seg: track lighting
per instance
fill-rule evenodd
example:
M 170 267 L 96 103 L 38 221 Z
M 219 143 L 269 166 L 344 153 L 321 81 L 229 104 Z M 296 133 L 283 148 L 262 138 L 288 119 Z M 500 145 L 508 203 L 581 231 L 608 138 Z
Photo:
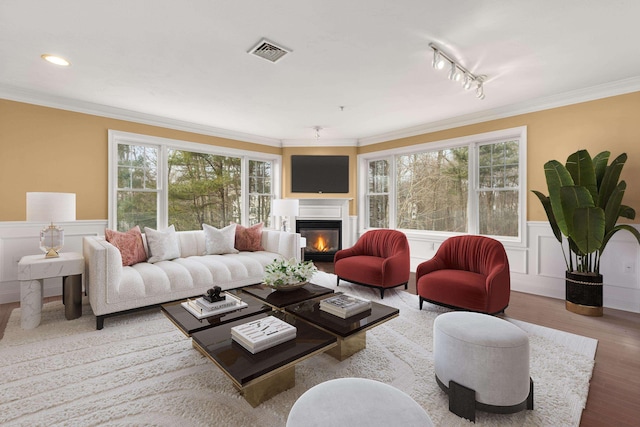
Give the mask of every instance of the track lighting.
M 430 42 L 429 46 L 433 49 L 434 53 L 432 65 L 434 69 L 440 70 L 444 68 L 447 62 L 448 62 L 450 66 L 448 78 L 453 81 L 462 81 L 462 87 L 466 90 L 470 90 L 475 84 L 476 90 L 476 97 L 479 99 L 484 99 L 485 97 L 483 86 L 486 76 L 482 75 L 479 76 L 475 75 L 455 61 L 452 57 L 444 52 L 434 44 Z

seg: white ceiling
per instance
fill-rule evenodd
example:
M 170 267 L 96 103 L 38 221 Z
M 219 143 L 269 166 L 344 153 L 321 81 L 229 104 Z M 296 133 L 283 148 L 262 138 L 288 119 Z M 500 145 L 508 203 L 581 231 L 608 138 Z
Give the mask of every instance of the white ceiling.
M 363 143 L 436 124 L 516 110 L 532 103 L 584 94 L 610 86 L 620 93 L 640 90 L 639 24 L 640 1 L 634 0 L 440 0 L 233 0 L 121 0 L 99 1 L 75 0 L 0 0 L 0 97 L 67 106 L 76 105 L 92 111 L 142 113 L 140 117 L 159 117 L 201 128 L 213 134 L 244 134 L 247 140 L 262 140 L 284 144 L 315 140 L 314 126 L 322 126 L 319 143 Z M 432 69 L 432 41 L 472 72 L 489 76 L 485 86 L 486 99 L 480 100 L 447 78 L 447 72 Z M 293 51 L 275 64 L 246 53 L 263 37 Z M 60 54 L 73 62 L 69 68 L 56 67 L 40 59 L 42 53 Z

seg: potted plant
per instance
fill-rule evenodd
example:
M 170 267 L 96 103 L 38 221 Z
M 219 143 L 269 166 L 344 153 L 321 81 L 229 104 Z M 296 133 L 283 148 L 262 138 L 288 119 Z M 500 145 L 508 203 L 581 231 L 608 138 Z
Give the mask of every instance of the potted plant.
M 618 181 L 627 156 L 624 152 L 609 164 L 610 151 L 604 151 L 598 154 L 592 159 L 587 150 L 579 150 L 568 157 L 565 166 L 554 159 L 545 163 L 544 168 L 549 196 L 533 190 L 543 205 L 555 237 L 560 242 L 566 265 L 566 309 L 580 314 L 595 316 L 601 316 L 603 312 L 603 279 L 600 273 L 600 259 L 611 237 L 620 230 L 626 230 L 632 233 L 640 243 L 640 233 L 633 226 L 616 223 L 620 217 L 635 219 L 635 210 L 621 203 L 626 189 L 626 181 Z M 568 255 L 563 244 L 563 235 L 568 240 Z
M 294 258 L 289 260 L 276 260 L 265 266 L 264 283 L 268 286 L 276 290 L 283 291 L 287 291 L 294 290 L 305 285 L 311 278 L 317 269 L 311 260 L 307 261 L 299 261 Z

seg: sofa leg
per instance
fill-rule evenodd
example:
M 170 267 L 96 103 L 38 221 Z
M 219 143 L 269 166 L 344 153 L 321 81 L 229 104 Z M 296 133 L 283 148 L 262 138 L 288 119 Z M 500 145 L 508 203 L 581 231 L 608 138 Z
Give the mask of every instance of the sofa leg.
M 104 326 L 104 316 L 96 316 L 96 329 L 98 330 L 102 330 Z
M 341 277 L 337 276 L 337 282 L 336 286 L 339 286 L 340 278 Z
M 421 296 L 419 299 L 419 309 L 422 310 L 424 300 Z
M 384 298 L 384 294 L 385 288 L 380 288 L 380 296 L 382 300 Z

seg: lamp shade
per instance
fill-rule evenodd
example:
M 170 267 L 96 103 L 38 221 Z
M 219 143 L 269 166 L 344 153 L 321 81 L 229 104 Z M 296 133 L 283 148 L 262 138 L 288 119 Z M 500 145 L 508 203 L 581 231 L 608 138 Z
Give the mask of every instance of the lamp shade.
M 273 199 L 273 205 L 272 214 L 276 216 L 289 217 L 296 217 L 299 213 L 299 199 Z
M 28 192 L 26 196 L 26 220 L 36 222 L 60 222 L 75 221 L 76 217 L 76 193 L 36 192 Z

